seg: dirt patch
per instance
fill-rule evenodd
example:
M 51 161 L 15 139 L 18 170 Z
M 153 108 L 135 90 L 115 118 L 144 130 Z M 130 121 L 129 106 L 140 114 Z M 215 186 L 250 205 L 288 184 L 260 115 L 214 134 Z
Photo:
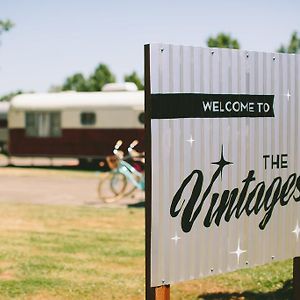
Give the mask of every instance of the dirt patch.
M 12 269 L 12 263 L 7 261 L 2 261 L 4 260 L 0 261 L 0 280 L 10 280 L 15 279 L 15 275 Z
M 99 172 L 84 172 L 52 170 L 42 169 L 28 169 L 4 167 L 0 169 L 0 202 L 14 202 L 40 204 L 84 205 L 95 206 L 108 207 L 108 205 L 100 202 L 97 193 L 97 188 L 100 178 Z M 144 194 L 138 191 L 134 196 L 119 201 L 115 203 L 110 204 L 109 207 L 120 206 L 124 206 L 138 202 L 144 198 Z

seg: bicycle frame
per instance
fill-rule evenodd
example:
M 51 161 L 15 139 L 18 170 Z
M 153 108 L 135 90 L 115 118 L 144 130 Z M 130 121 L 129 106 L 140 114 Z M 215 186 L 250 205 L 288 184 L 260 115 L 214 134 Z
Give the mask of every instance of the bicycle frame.
M 135 169 L 135 168 L 125 161 L 120 159 L 119 162 L 118 168 L 115 170 L 112 171 L 116 173 L 119 172 L 125 175 L 128 180 L 137 188 L 141 190 L 144 190 L 145 186 L 144 175 Z M 139 178 L 139 180 L 136 180 L 135 177 Z
M 120 173 L 124 175 L 129 182 L 136 188 L 143 190 L 145 189 L 145 183 L 144 174 L 135 169 L 132 165 L 127 162 L 126 163 L 126 159 L 133 159 L 134 147 L 138 144 L 138 140 L 134 140 L 130 145 L 128 149 L 128 151 L 129 155 L 125 156 L 124 158 L 123 153 L 120 149 L 119 151 L 121 144 L 122 146 L 122 141 L 118 140 L 114 148 L 113 152 L 114 156 L 117 160 L 110 163 L 111 173 L 116 174 Z M 113 165 L 116 164 L 115 166 Z

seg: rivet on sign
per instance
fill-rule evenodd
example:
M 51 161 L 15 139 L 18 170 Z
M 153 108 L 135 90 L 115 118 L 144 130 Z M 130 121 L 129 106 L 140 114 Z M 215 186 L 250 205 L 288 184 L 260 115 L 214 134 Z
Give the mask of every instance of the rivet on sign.
M 214 53 L 214 51 L 211 51 L 212 56 Z
M 246 55 L 247 59 L 249 57 L 249 53 L 247 53 Z
M 162 48 L 160 49 L 161 53 L 164 51 L 164 48 Z
M 276 59 L 275 55 L 274 57 L 273 55 L 273 61 L 277 60 Z
M 212 268 L 209 270 L 212 272 L 215 270 Z
M 165 282 L 165 280 L 162 280 L 162 284 L 166 283 Z
M 272 258 L 273 261 L 275 258 L 275 256 L 270 257 Z
M 250 263 L 247 261 L 244 263 L 247 265 Z

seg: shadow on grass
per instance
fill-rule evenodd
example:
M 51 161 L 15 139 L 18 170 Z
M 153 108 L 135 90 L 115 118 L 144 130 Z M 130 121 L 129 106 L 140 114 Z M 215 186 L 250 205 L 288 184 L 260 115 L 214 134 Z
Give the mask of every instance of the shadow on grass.
M 142 200 L 141 201 L 136 203 L 130 204 L 127 205 L 128 208 L 145 208 L 145 202 L 146 201 Z
M 291 300 L 292 298 L 293 291 L 292 286 L 292 280 L 289 280 L 284 283 L 283 287 L 275 291 L 269 292 L 257 292 L 247 291 L 240 293 L 216 293 L 200 295 L 199 294 L 198 299 L 209 300 L 233 300 L 237 299 L 254 300 Z

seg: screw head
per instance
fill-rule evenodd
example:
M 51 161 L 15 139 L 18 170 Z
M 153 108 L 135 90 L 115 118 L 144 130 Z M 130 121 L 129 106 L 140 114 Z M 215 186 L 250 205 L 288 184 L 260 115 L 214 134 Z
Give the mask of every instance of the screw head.
M 212 56 L 214 53 L 213 49 L 211 52 Z
M 164 48 L 161 48 L 160 50 L 161 54 L 164 50 Z
M 276 59 L 275 55 L 274 57 L 273 55 L 273 61 L 277 60 Z

